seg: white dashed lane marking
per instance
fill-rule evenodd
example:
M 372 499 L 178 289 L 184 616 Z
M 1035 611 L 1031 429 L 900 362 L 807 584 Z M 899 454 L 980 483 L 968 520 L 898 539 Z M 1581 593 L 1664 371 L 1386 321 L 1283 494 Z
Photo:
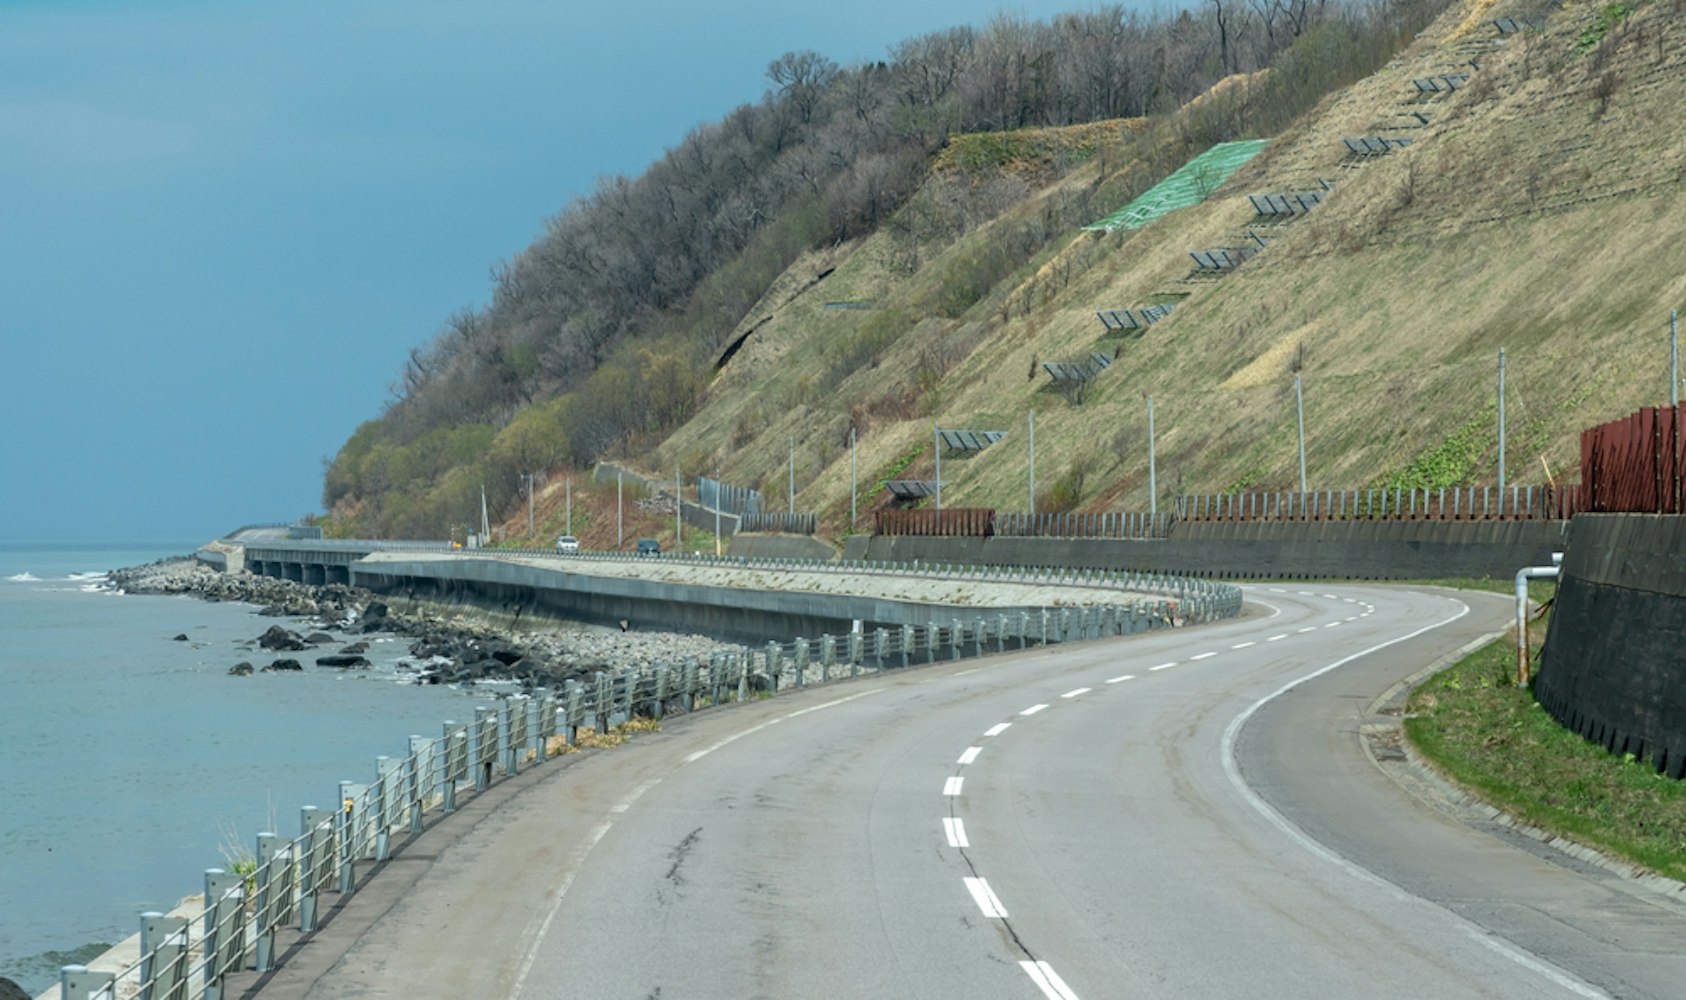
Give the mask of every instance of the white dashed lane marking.
M 957 763 L 961 765 L 967 765 L 973 763 L 981 752 L 982 747 L 973 746 L 968 748 L 959 758 Z
M 1058 976 L 1046 961 L 1020 961 L 1020 965 L 1040 989 L 1047 1000 L 1078 1000 L 1077 996 L 1065 982 Z
M 1209 651 L 1191 656 L 1189 661 L 1196 661 L 1206 659 L 1218 655 L 1216 651 Z
M 1036 704 L 1020 712 L 1020 716 L 1030 716 L 1042 711 L 1049 707 L 1047 704 Z
M 1134 679 L 1134 675 L 1127 675 L 1129 674 L 1111 678 L 1105 681 L 1106 684 L 1116 684 Z
M 964 884 L 986 918 L 1007 918 L 1008 914 L 1001 902 L 990 888 L 985 879 L 976 877 L 964 877 Z
M 963 776 L 951 776 L 946 779 L 943 791 L 944 796 L 958 796 L 962 794 L 962 788 L 964 780 Z
M 1010 727 L 1011 723 L 1003 722 L 997 724 L 984 732 L 985 737 L 993 737 L 999 735 Z
M 1091 691 L 1093 689 L 1085 686 L 1068 692 L 1061 695 L 1061 699 L 1070 699 L 1078 697 Z
M 943 820 L 946 838 L 950 847 L 961 848 L 969 847 L 969 842 L 966 835 L 963 820 L 946 816 Z

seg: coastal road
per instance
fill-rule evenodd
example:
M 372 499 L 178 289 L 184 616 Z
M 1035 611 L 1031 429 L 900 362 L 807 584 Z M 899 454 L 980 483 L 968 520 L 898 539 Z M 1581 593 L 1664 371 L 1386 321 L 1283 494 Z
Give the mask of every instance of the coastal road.
M 1509 606 L 1496 595 L 1344 585 L 1249 587 L 1249 616 L 1233 622 L 885 674 L 674 720 L 628 747 L 530 771 L 495 809 L 470 810 L 425 832 L 249 997 L 425 997 L 429 996 L 649 998 L 956 997 L 1677 997 L 1686 978 L 1686 910 L 1597 869 L 1569 867 L 1449 818 L 1405 792 L 1366 756 L 1358 732 L 1377 696 L 1402 677 L 1503 626 Z

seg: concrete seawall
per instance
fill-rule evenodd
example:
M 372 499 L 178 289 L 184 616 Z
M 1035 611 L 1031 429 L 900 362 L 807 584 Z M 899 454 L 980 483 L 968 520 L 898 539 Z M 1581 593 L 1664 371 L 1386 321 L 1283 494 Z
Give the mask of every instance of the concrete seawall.
M 1226 579 L 1269 578 L 1424 579 L 1464 577 L 1507 579 L 1521 566 L 1549 563 L 1551 552 L 1563 550 L 1564 523 L 1552 521 L 1353 521 L 1313 522 L 1187 522 L 1176 525 L 1169 539 L 946 538 L 909 536 L 855 536 L 846 541 L 843 558 L 881 561 L 1060 566 L 1165 572 Z
M 767 587 L 721 585 L 701 580 L 708 568 L 651 561 L 644 575 L 618 575 L 608 572 L 612 564 L 585 564 L 575 571 L 548 559 L 485 558 L 377 553 L 351 566 L 351 583 L 397 599 L 412 599 L 430 604 L 469 605 L 499 616 L 521 611 L 522 617 L 553 618 L 615 626 L 625 620 L 631 628 L 693 631 L 746 642 L 846 633 L 857 619 L 867 628 L 964 621 L 1058 604 L 1128 603 L 1133 596 L 1122 591 L 941 580 L 919 581 L 906 594 L 893 597 L 890 578 L 867 577 L 864 589 L 879 588 L 879 593 L 841 593 L 836 579 L 793 580 L 767 573 Z M 744 571 L 720 568 L 721 575 Z
M 1631 753 L 1677 779 L 1686 776 L 1686 518 L 1678 515 L 1588 514 L 1574 517 L 1536 686 L 1538 700 L 1563 725 L 1616 753 Z

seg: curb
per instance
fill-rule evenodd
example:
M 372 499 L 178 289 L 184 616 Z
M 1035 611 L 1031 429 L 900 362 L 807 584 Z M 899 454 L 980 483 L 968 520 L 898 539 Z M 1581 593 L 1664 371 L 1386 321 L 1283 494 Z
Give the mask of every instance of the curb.
M 1359 728 L 1360 742 L 1366 756 L 1377 769 L 1418 800 L 1467 827 L 1494 836 L 1496 827 L 1533 841 L 1539 849 L 1529 852 L 1542 859 L 1569 869 L 1584 865 L 1600 869 L 1662 902 L 1686 907 L 1686 884 L 1613 857 L 1594 848 L 1520 820 L 1440 772 L 1403 736 L 1403 710 L 1407 697 L 1426 680 L 1480 648 L 1504 636 L 1504 630 L 1483 635 L 1390 686 L 1367 707 L 1367 719 Z M 1376 742 L 1398 751 L 1378 757 Z

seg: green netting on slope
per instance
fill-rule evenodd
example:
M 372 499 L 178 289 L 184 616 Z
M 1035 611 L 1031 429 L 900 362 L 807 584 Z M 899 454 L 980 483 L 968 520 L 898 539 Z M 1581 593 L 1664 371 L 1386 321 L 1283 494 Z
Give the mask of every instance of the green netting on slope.
M 1123 228 L 1138 228 L 1157 218 L 1174 210 L 1198 204 L 1271 141 L 1267 138 L 1217 144 L 1185 164 L 1162 181 L 1116 212 L 1084 228 L 1088 231 L 1111 231 Z

